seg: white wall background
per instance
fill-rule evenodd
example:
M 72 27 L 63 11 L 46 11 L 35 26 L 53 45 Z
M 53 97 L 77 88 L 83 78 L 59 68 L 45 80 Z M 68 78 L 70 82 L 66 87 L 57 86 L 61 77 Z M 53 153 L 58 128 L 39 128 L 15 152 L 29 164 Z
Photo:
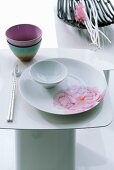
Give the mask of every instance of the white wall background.
M 6 31 L 10 26 L 22 23 L 28 23 L 37 25 L 41 28 L 43 32 L 43 36 L 42 47 L 47 47 L 47 48 L 51 47 L 55 47 L 57 46 L 55 30 L 55 26 L 53 21 L 54 19 L 54 13 L 52 12 L 53 8 L 53 4 L 54 0 L 46 0 L 48 1 L 42 0 L 9 0 L 11 1 L 5 0 L 0 0 L 0 48 L 8 48 L 8 46 L 6 40 L 5 33 Z

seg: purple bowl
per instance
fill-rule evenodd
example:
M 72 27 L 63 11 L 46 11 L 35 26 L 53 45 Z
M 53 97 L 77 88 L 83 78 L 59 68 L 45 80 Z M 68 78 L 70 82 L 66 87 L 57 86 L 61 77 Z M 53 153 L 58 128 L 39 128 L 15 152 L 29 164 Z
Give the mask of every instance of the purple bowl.
M 19 46 L 30 46 L 35 44 L 39 42 L 42 38 L 42 30 L 37 26 L 29 24 L 18 24 L 20 25 L 15 25 L 11 27 L 8 29 L 7 29 L 6 33 L 6 37 L 8 41 L 9 42 L 14 45 Z

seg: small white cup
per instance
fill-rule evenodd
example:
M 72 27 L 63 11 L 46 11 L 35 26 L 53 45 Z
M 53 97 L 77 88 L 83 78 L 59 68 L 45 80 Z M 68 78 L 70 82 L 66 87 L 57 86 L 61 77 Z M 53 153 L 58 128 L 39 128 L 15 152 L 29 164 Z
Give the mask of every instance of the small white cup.
M 63 81 L 66 78 L 67 74 L 67 69 L 65 65 L 57 61 L 53 60 L 45 60 L 38 62 L 32 65 L 30 71 L 30 73 L 33 79 L 44 87 L 47 88 L 51 88 L 55 86 L 59 83 Z

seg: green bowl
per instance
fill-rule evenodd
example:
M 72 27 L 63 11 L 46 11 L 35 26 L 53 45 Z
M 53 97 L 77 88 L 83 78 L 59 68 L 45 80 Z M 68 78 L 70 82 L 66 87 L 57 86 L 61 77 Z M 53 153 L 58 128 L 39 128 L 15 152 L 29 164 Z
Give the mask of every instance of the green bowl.
M 43 40 L 40 41 L 36 44 L 31 46 L 21 47 L 20 46 L 16 46 L 12 44 L 7 41 L 9 46 L 11 50 L 14 54 L 14 55 L 20 59 L 22 61 L 29 61 L 33 59 L 33 58 L 37 53 L 40 47 L 41 41 Z

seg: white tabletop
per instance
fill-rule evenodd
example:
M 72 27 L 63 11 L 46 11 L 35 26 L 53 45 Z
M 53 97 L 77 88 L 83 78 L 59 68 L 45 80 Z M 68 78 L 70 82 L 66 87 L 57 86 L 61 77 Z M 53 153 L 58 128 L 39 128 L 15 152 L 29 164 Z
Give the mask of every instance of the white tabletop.
M 40 1 L 40 6 L 35 5 L 36 1 L 35 0 L 33 5 L 34 9 L 31 15 L 30 11 L 32 3 L 28 4 L 28 8 L 26 10 L 27 15 L 23 15 L 25 11 L 24 6 L 26 6 L 26 1 L 18 3 L 18 7 L 21 8 L 21 18 L 19 13 L 16 13 L 16 18 L 14 15 L 15 9 L 9 13 L 5 17 L 3 26 L 0 29 L 2 37 L 1 47 L 9 48 L 8 47 L 5 37 L 5 30 L 12 25 L 20 23 L 30 23 L 38 25 L 43 29 L 43 40 L 41 46 L 47 48 L 59 47 L 72 48 L 70 49 L 57 49 L 59 50 L 53 49 L 40 49 L 39 54 L 38 60 L 42 59 L 45 57 L 72 57 L 83 61 L 91 64 L 96 67 L 106 70 L 114 68 L 112 63 L 107 64 L 106 60 L 111 62 L 112 56 L 111 52 L 109 55 L 108 52 L 108 51 L 113 49 L 111 45 L 109 45 L 103 41 L 103 49 L 106 45 L 106 53 L 104 49 L 99 52 L 95 53 L 91 51 L 82 49 L 90 49 L 89 43 L 90 43 L 86 35 L 83 31 L 79 32 L 74 28 L 65 24 L 60 20 L 59 20 L 57 16 L 56 6 L 57 0 L 50 0 L 48 4 L 46 1 L 44 6 L 44 3 Z M 60 120 L 62 118 L 57 116 L 53 116 L 49 114 L 42 114 L 37 110 L 33 108 L 25 102 L 18 91 L 16 95 L 15 112 L 14 123 L 6 123 L 6 117 L 7 113 L 9 104 L 11 87 L 11 73 L 14 63 L 17 60 L 12 58 L 13 54 L 7 50 L 1 50 L 0 53 L 1 58 L 4 58 L 0 62 L 0 71 L 2 76 L 0 80 L 1 84 L 0 87 L 2 96 L 0 100 L 1 101 L 0 120 L 0 128 L 28 129 L 57 129 L 78 128 L 97 127 L 101 126 L 105 126 L 109 124 L 112 120 L 111 108 L 106 106 L 105 112 L 98 114 L 97 112 L 97 116 L 92 118 L 91 116 L 84 120 L 82 119 L 82 115 L 80 116 L 75 115 L 76 120 L 72 122 L 72 117 L 69 122 L 67 118 Z M 110 31 L 113 32 L 113 27 L 109 27 L 107 32 L 109 36 L 110 36 Z M 105 113 L 108 117 L 106 120 L 102 117 Z M 110 106 L 110 98 L 108 101 L 104 101 Z M 109 109 L 109 116 L 106 112 L 106 109 Z M 21 3 L 24 3 L 22 9 L 21 7 Z M 110 37 L 110 38 L 113 43 L 113 37 Z M 21 62 L 22 67 L 26 67 Z M 7 18 L 11 18 L 11 20 L 7 20 Z M 81 117 L 82 121 L 80 121 L 79 117 Z M 3 7 L 5 4 L 4 0 Z M 39 15 L 35 15 L 38 13 Z M 107 59 L 107 53 L 108 57 Z
M 107 93 L 103 103 L 99 104 L 96 108 L 82 114 L 70 116 L 57 116 L 42 112 L 35 108 L 31 106 L 25 101 L 24 100 L 20 94 L 19 90 L 17 88 L 15 105 L 14 112 L 14 120 L 12 123 L 8 123 L 6 120 L 9 105 L 11 89 L 12 74 L 12 70 L 15 62 L 18 62 L 20 67 L 24 69 L 25 68 L 31 64 L 32 62 L 25 63 L 25 64 L 20 62 L 12 53 L 10 50 L 1 50 L 0 53 L 1 60 L 0 61 L 0 97 L 1 95 L 0 102 L 0 128 L 19 129 L 73 129 L 82 128 L 99 127 L 106 126 L 110 124 L 112 120 L 112 112 L 110 98 L 110 97 L 107 91 Z M 91 51 L 87 50 L 63 49 L 40 49 L 37 55 L 34 59 L 33 62 L 38 61 L 45 58 L 62 57 L 67 57 L 85 61 L 86 62 L 93 65 L 94 67 L 101 68 L 101 63 L 100 59 L 98 59 L 95 53 Z M 114 67 L 111 63 L 107 63 L 107 64 L 104 62 L 104 68 L 110 68 L 114 68 Z

